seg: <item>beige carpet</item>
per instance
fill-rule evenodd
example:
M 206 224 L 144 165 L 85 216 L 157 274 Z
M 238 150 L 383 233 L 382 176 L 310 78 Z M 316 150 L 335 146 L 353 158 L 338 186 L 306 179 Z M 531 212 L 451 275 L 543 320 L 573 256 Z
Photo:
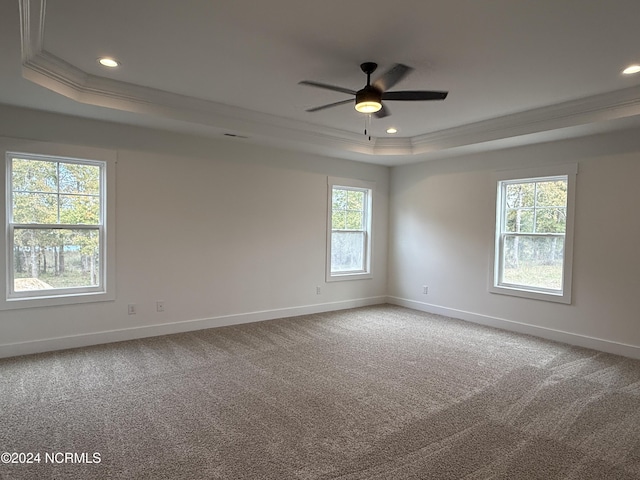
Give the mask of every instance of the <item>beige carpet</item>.
M 640 479 L 640 362 L 505 332 L 393 306 L 377 306 L 10 359 L 0 361 L 0 452 L 40 452 L 41 464 L 0 466 L 1 479 L 54 478 L 101 479 L 409 479 Z M 86 453 L 81 462 L 98 452 L 101 463 L 45 463 L 44 453 Z

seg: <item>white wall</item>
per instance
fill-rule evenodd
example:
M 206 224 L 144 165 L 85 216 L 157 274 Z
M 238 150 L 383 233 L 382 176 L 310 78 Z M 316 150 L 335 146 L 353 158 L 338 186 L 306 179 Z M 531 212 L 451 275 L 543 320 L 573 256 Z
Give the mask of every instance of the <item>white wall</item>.
M 389 168 L 259 147 L 228 139 L 214 140 L 14 108 L 0 106 L 0 136 L 112 149 L 117 150 L 116 209 L 117 289 L 115 302 L 0 311 L 0 356 L 10 355 L 248 321 L 341 308 L 385 301 L 387 272 L 388 192 Z M 327 176 L 349 177 L 375 182 L 373 230 L 373 279 L 325 283 Z M 137 304 L 137 315 L 127 315 L 127 304 Z M 156 312 L 155 301 L 165 301 L 165 313 Z M 316 286 L 322 286 L 322 295 L 316 295 Z
M 640 190 L 640 131 L 625 131 L 570 140 L 392 168 L 391 176 L 390 221 L 389 294 L 393 302 L 424 310 L 632 356 L 640 357 Z M 567 305 L 488 293 L 490 253 L 493 246 L 495 207 L 492 200 L 492 171 L 571 162 L 578 162 L 573 278 L 573 304 Z M 429 285 L 429 294 L 422 294 L 422 285 Z
M 0 136 L 117 150 L 117 290 L 114 302 L 0 312 L 0 356 L 10 355 L 248 321 L 389 301 L 428 311 L 640 357 L 640 214 L 640 131 L 627 131 L 392 168 L 382 167 L 255 146 L 231 140 L 211 140 L 0 105 Z M 575 162 L 580 163 L 577 181 L 573 295 L 572 306 L 487 293 L 489 260 L 493 239 L 492 173 L 496 170 Z M 374 280 L 325 283 L 326 176 L 357 178 L 376 182 L 374 229 Z M 126 315 L 129 302 L 138 305 L 137 316 Z M 155 301 L 164 300 L 166 312 L 155 312 Z M 422 295 L 423 284 L 429 285 L 429 295 Z M 315 295 L 319 284 L 323 295 Z

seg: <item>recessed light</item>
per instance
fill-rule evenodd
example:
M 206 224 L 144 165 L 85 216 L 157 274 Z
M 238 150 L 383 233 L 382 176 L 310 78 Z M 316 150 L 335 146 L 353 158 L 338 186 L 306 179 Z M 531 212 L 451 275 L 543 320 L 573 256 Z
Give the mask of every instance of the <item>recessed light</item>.
M 634 64 L 636 65 L 631 65 L 624 69 L 622 73 L 626 75 L 630 75 L 635 74 L 640 72 L 640 65 Z
M 392 127 L 391 127 L 386 130 L 386 132 L 389 134 L 395 134 L 399 131 L 396 128 Z
M 100 57 L 102 58 L 98 58 L 98 62 L 103 66 L 111 68 L 115 68 L 119 66 L 120 66 L 120 62 L 112 58 L 106 57 Z

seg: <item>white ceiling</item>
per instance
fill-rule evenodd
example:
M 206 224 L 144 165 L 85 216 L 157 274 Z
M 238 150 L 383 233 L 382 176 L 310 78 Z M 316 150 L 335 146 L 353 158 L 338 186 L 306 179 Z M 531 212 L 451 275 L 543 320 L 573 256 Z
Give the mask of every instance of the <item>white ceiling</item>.
M 3 0 L 0 4 L 0 83 L 0 103 L 211 136 L 233 133 L 250 137 L 242 141 L 280 146 L 387 165 L 426 160 L 458 152 L 529 143 L 627 127 L 640 124 L 640 76 L 621 76 L 623 67 L 640 61 L 640 3 L 636 0 L 448 0 L 342 1 L 264 0 Z M 300 80 L 312 80 L 358 90 L 367 82 L 358 65 L 366 60 L 379 63 L 379 74 L 399 62 L 416 69 L 392 90 L 449 90 L 449 97 L 443 102 L 387 102 L 391 117 L 372 120 L 372 141 L 363 135 L 364 117 L 349 104 L 315 113 L 304 112 L 308 108 L 349 98 L 344 94 L 298 85 Z M 119 69 L 109 71 L 95 62 L 103 54 L 123 62 Z M 394 137 L 384 133 L 390 125 L 400 130 Z

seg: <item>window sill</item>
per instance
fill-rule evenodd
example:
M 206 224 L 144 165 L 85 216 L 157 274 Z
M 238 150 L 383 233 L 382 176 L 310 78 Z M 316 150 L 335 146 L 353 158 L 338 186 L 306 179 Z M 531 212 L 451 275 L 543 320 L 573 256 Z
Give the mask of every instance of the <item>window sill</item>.
M 529 290 L 524 287 L 519 288 L 515 287 L 497 286 L 492 286 L 488 288 L 490 293 L 499 294 L 544 301 L 567 304 L 571 304 L 571 294 L 559 292 L 560 293 L 543 292 L 535 290 Z
M 354 280 L 361 280 L 374 278 L 370 272 L 362 272 L 360 273 L 353 273 L 337 274 L 335 273 L 327 275 L 326 281 L 329 282 L 343 281 Z
M 0 310 L 9 310 L 27 308 L 47 307 L 100 302 L 115 300 L 115 295 L 103 292 L 92 292 L 81 294 L 77 293 L 65 295 L 45 296 L 39 297 L 25 297 L 11 298 L 0 302 Z

